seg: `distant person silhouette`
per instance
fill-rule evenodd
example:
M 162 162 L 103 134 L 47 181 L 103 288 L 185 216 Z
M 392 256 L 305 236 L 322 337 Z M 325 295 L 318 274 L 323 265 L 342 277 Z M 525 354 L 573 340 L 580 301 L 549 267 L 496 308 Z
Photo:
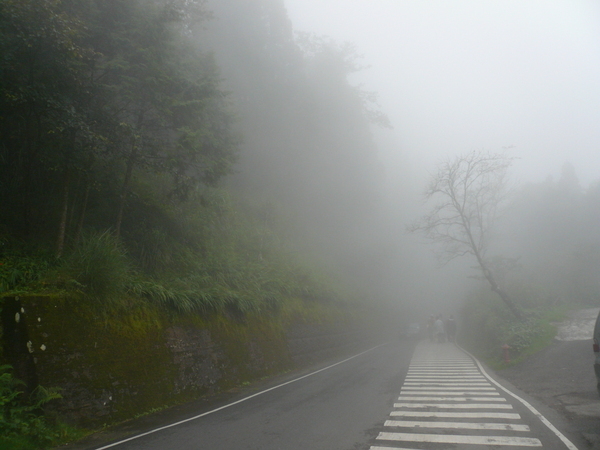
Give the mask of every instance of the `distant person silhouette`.
M 456 338 L 457 325 L 455 320 L 451 314 L 448 319 L 446 321 L 446 332 L 449 343 L 450 342 L 454 343 Z
M 444 343 L 445 341 L 445 336 L 444 323 L 441 315 L 438 315 L 437 319 L 435 321 L 434 325 L 434 329 L 436 337 L 438 343 Z

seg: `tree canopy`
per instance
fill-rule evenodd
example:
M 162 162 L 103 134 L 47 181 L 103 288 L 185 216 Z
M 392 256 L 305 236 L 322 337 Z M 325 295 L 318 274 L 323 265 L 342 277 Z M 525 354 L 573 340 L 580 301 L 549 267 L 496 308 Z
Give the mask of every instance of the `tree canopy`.
M 0 80 L 1 148 L 3 192 L 8 201 L 1 206 L 8 226 L 27 237 L 57 229 L 60 253 L 65 233 L 77 234 L 76 228 L 67 229 L 66 220 L 70 211 L 85 216 L 86 202 L 76 196 L 79 191 L 102 191 L 102 202 L 109 207 L 102 220 L 112 223 L 118 235 L 131 188 L 132 174 L 136 171 L 169 175 L 168 189 L 173 198 L 184 198 L 198 185 L 212 185 L 229 172 L 235 159 L 236 141 L 226 96 L 220 85 L 218 71 L 210 56 L 198 54 L 185 42 L 184 3 L 144 1 L 24 1 L 2 0 L 0 45 L 3 55 Z

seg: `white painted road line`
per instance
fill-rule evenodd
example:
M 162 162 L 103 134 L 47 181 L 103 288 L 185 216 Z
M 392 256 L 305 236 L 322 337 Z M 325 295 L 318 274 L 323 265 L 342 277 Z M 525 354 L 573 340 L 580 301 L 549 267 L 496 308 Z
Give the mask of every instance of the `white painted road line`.
M 468 401 L 487 401 L 502 402 L 506 402 L 506 399 L 502 397 L 497 398 L 481 397 L 467 397 L 469 396 L 461 397 L 431 397 L 418 395 L 410 396 L 406 396 L 400 395 L 397 400 L 404 401 L 451 401 L 449 402 L 455 401 L 459 402 Z
M 510 431 L 529 432 L 530 430 L 529 426 L 521 424 L 495 423 L 484 423 L 462 422 L 448 422 L 426 421 L 409 421 L 387 420 L 384 424 L 384 426 L 394 427 L 423 428 L 465 429 L 472 430 L 503 430 Z
M 576 446 L 565 436 L 547 419 L 528 402 L 506 388 L 489 376 L 480 363 L 474 356 L 462 349 L 461 350 L 465 353 L 470 355 L 476 363 L 483 374 L 496 386 L 521 403 L 528 409 L 551 431 L 562 441 L 569 450 L 578 450 Z
M 440 391 L 444 390 L 455 391 L 465 391 L 467 388 L 465 387 L 450 387 L 444 386 L 440 387 L 432 386 L 424 386 L 426 387 L 418 386 L 404 386 L 401 390 L 414 391 Z M 468 387 L 468 392 L 473 391 L 479 391 L 483 396 L 484 392 L 483 391 L 493 391 L 495 395 L 499 395 L 495 389 L 489 385 L 487 385 L 491 387 Z
M 448 374 L 478 374 L 480 373 L 475 367 L 468 369 L 436 369 L 412 368 L 408 370 L 408 374 L 417 373 L 425 373 Z
M 466 376 L 460 375 L 407 375 L 405 379 L 411 379 L 412 382 L 414 379 L 427 380 L 446 380 L 450 381 L 459 380 L 486 380 L 482 375 L 470 375 Z
M 475 436 L 453 435 L 424 434 L 404 433 L 397 433 L 381 432 L 376 439 L 385 440 L 412 442 L 443 443 L 452 444 L 494 445 L 515 446 L 542 447 L 541 440 L 534 438 L 530 438 L 503 436 Z
M 553 431 L 569 450 L 578 450 L 530 405 L 491 378 L 476 359 L 463 359 L 464 351 L 455 345 L 428 345 L 421 342 L 416 351 L 417 358 L 411 362 L 397 402 L 384 424 L 385 430 L 376 437 L 377 442 L 388 441 L 381 446 L 371 446 L 369 450 L 416 450 L 412 446 L 430 445 L 439 448 L 489 448 L 542 447 L 542 441 L 531 434 L 530 424 L 524 423 L 521 415 L 515 412 L 511 400 L 499 391 L 503 391 L 522 403 Z M 453 355 L 457 355 L 457 359 L 447 359 Z M 554 448 L 550 442 L 543 445 Z M 446 358 L 440 360 L 442 353 Z M 532 418 L 526 415 L 531 423 Z
M 480 412 L 448 412 L 426 411 L 408 411 L 404 410 L 402 411 L 392 411 L 390 416 L 395 417 L 410 417 L 433 418 L 450 418 L 473 419 L 479 418 L 482 419 L 493 419 L 518 420 L 522 417 L 517 413 Z
M 439 386 L 491 386 L 490 382 L 473 382 L 469 383 L 451 382 L 435 382 L 431 381 L 425 382 L 418 382 L 411 381 L 403 383 L 406 386 L 428 386 L 432 385 Z
M 445 390 L 449 388 L 438 388 L 443 390 L 439 390 L 428 388 L 421 389 L 417 390 L 402 388 L 401 391 L 401 395 L 414 395 L 412 396 L 421 395 L 449 395 L 472 396 L 478 395 L 493 396 L 501 396 L 497 391 L 489 392 L 491 391 L 471 391 L 459 390 L 455 391 Z
M 411 360 L 411 366 L 436 366 L 440 367 L 457 366 L 473 366 L 474 362 L 470 359 L 464 360 L 449 360 Z
M 96 448 L 96 450 L 103 450 L 114 447 L 119 445 L 160 431 L 178 426 L 182 424 L 190 422 L 238 404 L 272 391 L 299 381 L 335 367 L 360 356 L 388 344 L 381 344 L 330 365 L 299 377 L 253 394 L 236 401 L 227 404 L 214 409 L 186 419 L 174 423 L 159 427 L 143 433 L 100 447 Z
M 371 446 L 369 450 L 420 450 L 418 449 L 411 449 L 403 447 L 402 448 L 394 447 L 389 447 L 375 446 Z
M 508 404 L 486 404 L 482 403 L 458 404 L 449 404 L 427 403 L 395 403 L 394 406 L 396 408 L 401 408 L 405 407 L 410 408 L 429 408 L 452 409 L 513 409 L 512 405 Z

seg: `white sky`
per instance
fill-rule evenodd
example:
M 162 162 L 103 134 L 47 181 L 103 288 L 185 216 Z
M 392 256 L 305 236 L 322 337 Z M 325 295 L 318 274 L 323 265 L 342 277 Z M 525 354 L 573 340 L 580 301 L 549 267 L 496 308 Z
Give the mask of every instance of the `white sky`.
M 600 1 L 575 0 L 284 0 L 295 30 L 327 35 L 338 41 L 354 41 L 369 67 L 351 80 L 379 93 L 381 106 L 396 128 L 390 133 L 382 133 L 382 159 L 392 165 L 401 161 L 410 165 L 426 182 L 426 171 L 432 171 L 440 157 L 476 149 L 499 150 L 505 146 L 515 146 L 510 153 L 520 158 L 515 164 L 515 173 L 521 181 L 541 181 L 549 175 L 558 176 L 564 161 L 572 163 L 584 187 L 600 179 Z

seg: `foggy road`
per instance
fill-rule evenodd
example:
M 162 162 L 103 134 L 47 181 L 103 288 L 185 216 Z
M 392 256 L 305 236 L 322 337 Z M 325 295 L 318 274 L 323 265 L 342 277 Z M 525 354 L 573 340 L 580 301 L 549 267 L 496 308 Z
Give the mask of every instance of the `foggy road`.
M 294 378 L 247 397 L 205 412 L 179 424 L 133 434 L 131 438 L 101 446 L 85 447 L 89 449 L 148 450 L 225 449 L 271 450 L 278 449 L 368 450 L 469 449 L 476 450 L 493 448 L 503 450 L 522 448 L 578 449 L 531 405 L 493 379 L 478 362 L 451 343 L 440 344 L 420 341 L 413 353 L 414 343 L 405 341 L 389 343 L 306 375 Z

